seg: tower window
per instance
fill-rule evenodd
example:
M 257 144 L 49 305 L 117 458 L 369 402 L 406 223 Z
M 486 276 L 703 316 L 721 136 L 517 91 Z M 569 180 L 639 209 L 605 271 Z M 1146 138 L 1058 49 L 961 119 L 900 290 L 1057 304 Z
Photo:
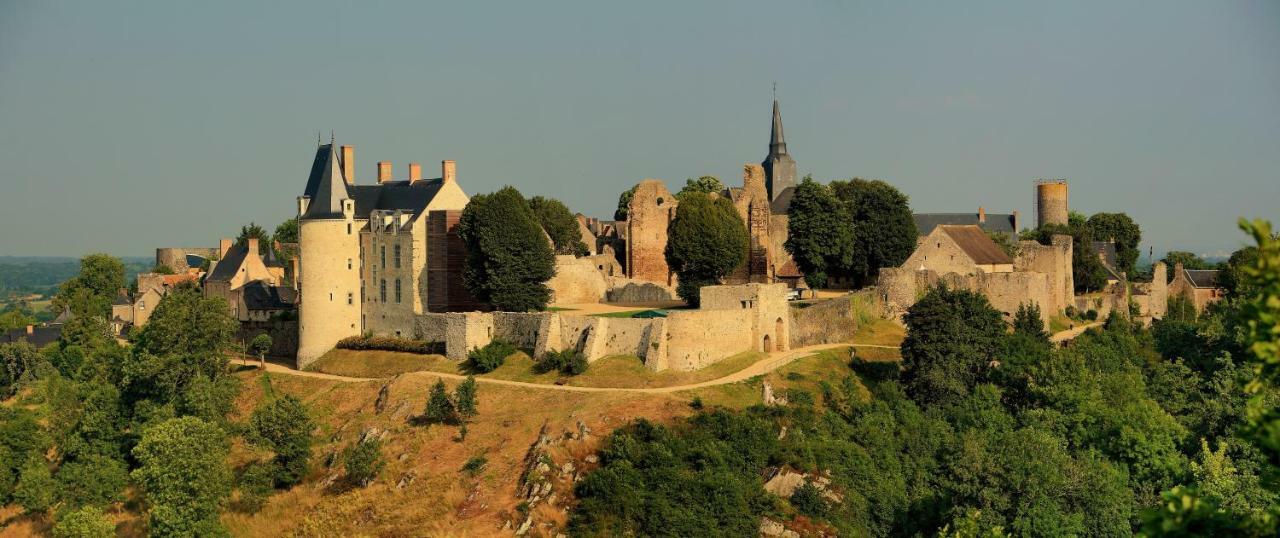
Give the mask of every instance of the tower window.
M 353 305 L 354 303 L 354 298 L 353 293 L 348 293 L 347 302 L 348 300 L 348 305 Z
M 385 245 L 380 247 L 380 261 L 381 267 L 385 269 L 386 265 L 386 252 Z
M 347 262 L 348 268 L 348 270 L 351 270 L 353 267 L 353 261 L 350 257 Z
M 380 300 L 385 303 L 387 301 L 387 297 L 386 280 L 384 279 L 380 281 Z
M 347 223 L 347 231 L 348 235 L 351 235 L 352 233 L 352 225 L 351 223 Z
M 397 243 L 393 248 L 393 260 L 395 268 L 401 268 L 401 246 Z
M 396 303 L 401 303 L 402 294 L 401 293 L 401 283 L 400 279 L 396 279 L 394 283 L 395 285 L 395 299 Z

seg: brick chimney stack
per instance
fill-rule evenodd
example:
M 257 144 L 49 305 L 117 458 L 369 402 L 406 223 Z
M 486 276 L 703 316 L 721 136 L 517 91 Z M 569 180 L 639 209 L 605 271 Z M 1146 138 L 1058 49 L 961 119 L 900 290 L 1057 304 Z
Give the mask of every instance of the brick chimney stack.
M 255 255 L 259 253 L 259 239 L 255 237 L 250 237 L 247 241 L 247 254 L 250 256 Z
M 341 165 L 344 178 L 347 184 L 350 185 L 355 183 L 354 151 L 354 147 L 350 145 L 341 145 Z
M 392 163 L 388 161 L 381 161 L 377 163 L 377 179 L 378 183 L 385 183 L 393 180 L 393 176 Z
M 980 207 L 978 211 L 978 219 L 979 223 L 985 223 L 986 221 L 986 216 L 985 209 L 984 207 Z
M 34 326 L 32 325 L 26 325 L 25 330 L 27 335 L 29 336 L 33 335 L 34 330 Z
M 411 162 L 408 166 L 409 170 L 409 178 L 408 178 L 411 183 L 419 181 L 422 179 L 422 173 L 420 164 L 415 162 Z
M 219 259 L 225 259 L 226 256 L 233 243 L 232 239 L 224 238 L 219 240 Z
M 441 166 L 441 175 L 442 183 L 452 183 L 456 181 L 456 162 L 453 160 L 443 160 Z

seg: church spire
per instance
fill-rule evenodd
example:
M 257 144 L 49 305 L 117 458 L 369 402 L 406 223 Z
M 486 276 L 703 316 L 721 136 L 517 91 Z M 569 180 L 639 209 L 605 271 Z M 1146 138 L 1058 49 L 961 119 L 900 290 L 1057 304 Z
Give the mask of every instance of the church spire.
M 772 126 L 768 155 L 762 163 L 766 177 L 766 188 L 774 205 L 774 213 L 784 213 L 789 205 L 790 195 L 785 193 L 796 185 L 796 164 L 793 158 L 789 155 L 784 136 L 779 103 L 776 97 L 776 85 L 773 103 Z
M 770 142 L 770 155 L 782 155 L 787 153 L 786 143 L 784 138 L 782 121 L 780 115 L 780 110 L 779 103 L 775 96 L 773 103 L 772 128 Z

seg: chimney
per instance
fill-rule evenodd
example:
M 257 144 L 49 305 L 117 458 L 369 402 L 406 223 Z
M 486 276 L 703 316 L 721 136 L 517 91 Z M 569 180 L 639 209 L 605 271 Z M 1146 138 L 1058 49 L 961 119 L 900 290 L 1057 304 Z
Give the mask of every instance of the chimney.
M 1012 216 L 1014 232 L 1015 236 L 1021 231 L 1020 222 L 1020 215 L 1018 210 L 1012 211 Z
M 377 163 L 377 179 L 378 183 L 385 183 L 393 180 L 392 172 L 392 163 L 388 161 L 381 161 Z
M 442 183 L 452 183 L 456 181 L 456 162 L 453 160 L 443 160 L 441 166 L 441 177 Z
M 34 326 L 32 325 L 26 325 L 25 329 L 26 333 L 28 336 L 33 335 L 34 330 Z
M 350 145 L 341 145 L 341 162 L 342 172 L 345 180 L 348 185 L 355 184 L 354 147 Z
M 420 164 L 415 162 L 411 162 L 408 166 L 409 172 L 409 178 L 408 178 L 411 183 L 419 181 L 422 179 L 422 173 Z
M 224 238 L 219 240 L 219 259 L 225 259 L 228 251 L 231 247 L 234 242 L 230 239 Z
M 290 259 L 291 277 L 292 286 L 294 290 L 298 290 L 300 286 L 299 279 L 300 275 L 299 270 L 299 256 L 294 256 Z
M 248 255 L 255 255 L 259 253 L 259 239 L 255 237 L 251 237 L 247 239 L 248 245 L 247 243 Z
M 984 207 L 980 207 L 978 211 L 978 219 L 979 223 L 985 223 L 986 221 L 986 216 L 985 209 Z

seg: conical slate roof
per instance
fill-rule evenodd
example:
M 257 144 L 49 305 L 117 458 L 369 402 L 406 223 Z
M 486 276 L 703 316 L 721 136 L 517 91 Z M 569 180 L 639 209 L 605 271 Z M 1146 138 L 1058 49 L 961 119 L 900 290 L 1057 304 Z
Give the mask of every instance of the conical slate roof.
M 770 155 L 781 155 L 787 153 L 786 144 L 783 131 L 783 127 L 780 112 L 779 102 L 775 99 L 773 102 L 773 110 L 771 134 L 770 145 Z
M 313 165 L 312 176 L 308 182 L 306 194 L 311 198 L 306 212 L 302 215 L 301 219 L 326 219 L 343 218 L 342 202 L 350 197 L 338 159 L 337 152 L 333 151 L 333 143 L 317 151 L 316 165 L 320 163 L 321 153 L 327 153 L 324 164 L 320 166 L 319 170 Z

